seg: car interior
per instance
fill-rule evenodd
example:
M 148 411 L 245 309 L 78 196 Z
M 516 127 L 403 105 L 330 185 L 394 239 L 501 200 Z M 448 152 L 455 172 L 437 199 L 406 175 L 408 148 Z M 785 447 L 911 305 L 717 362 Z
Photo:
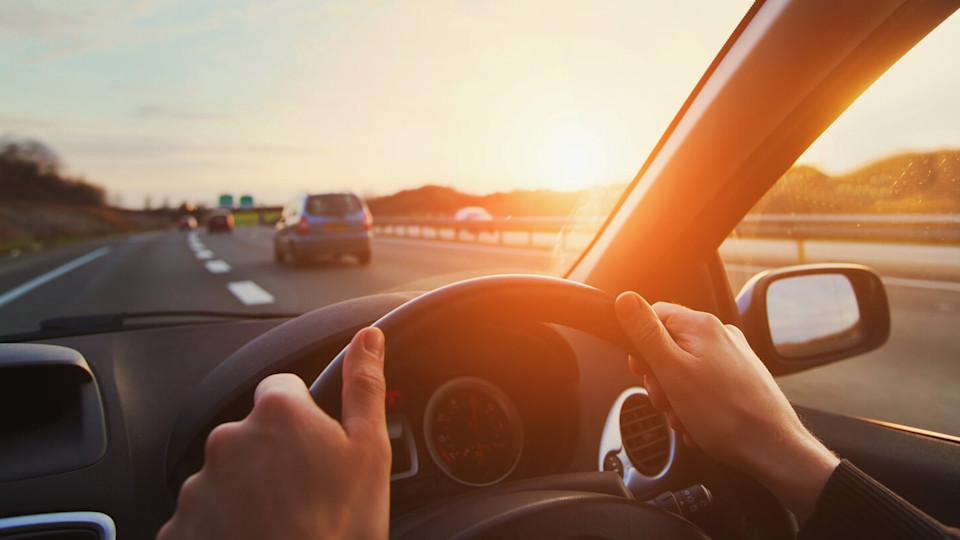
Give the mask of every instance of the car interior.
M 738 324 L 774 376 L 806 370 L 880 347 L 891 330 L 884 285 L 868 267 L 837 264 L 798 267 L 760 274 L 739 292 L 732 287 L 717 249 L 748 211 L 818 136 L 872 83 L 960 6 L 954 0 L 882 0 L 847 2 L 820 0 L 768 0 L 755 3 L 702 77 L 589 246 L 564 276 L 504 275 L 475 278 L 435 289 L 392 292 L 346 300 L 295 317 L 241 320 L 34 339 L 0 347 L 0 400 L 9 412 L 0 431 L 0 538 L 152 538 L 174 512 L 179 486 L 202 466 L 205 437 L 217 424 L 242 418 L 251 410 L 254 387 L 269 373 L 293 372 L 305 380 L 319 405 L 335 418 L 339 413 L 343 349 L 357 330 L 375 323 L 385 331 L 388 427 L 393 455 L 391 478 L 391 538 L 582 537 L 607 538 L 794 538 L 799 525 L 790 513 L 755 480 L 682 443 L 650 404 L 640 378 L 630 372 L 625 356 L 633 350 L 615 320 L 612 301 L 620 291 L 635 290 L 650 301 L 669 301 L 712 313 L 725 323 Z M 798 406 L 801 419 L 827 446 L 944 524 L 960 527 L 960 438 Z M 789 278 L 840 275 L 849 280 L 860 316 L 855 335 L 831 336 L 842 346 L 786 352 L 772 337 L 766 302 L 775 284 Z M 478 411 L 487 418 L 489 444 L 481 454 L 462 444 L 464 424 Z

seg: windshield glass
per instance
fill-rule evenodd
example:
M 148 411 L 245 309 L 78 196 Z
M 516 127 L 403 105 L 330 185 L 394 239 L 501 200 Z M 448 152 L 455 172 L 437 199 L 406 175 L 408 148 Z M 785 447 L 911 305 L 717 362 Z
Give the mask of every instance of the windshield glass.
M 0 290 L 0 335 L 35 330 L 44 319 L 84 314 L 155 311 L 304 312 L 342 299 L 391 290 L 422 290 L 472 276 L 505 272 L 564 273 L 587 245 L 672 118 L 748 7 L 749 3 L 586 2 L 246 2 L 108 1 L 96 2 L 17 2 L 0 4 Z M 326 206 L 361 200 L 369 211 L 362 220 L 323 223 L 300 220 Z M 353 198 L 294 200 L 297 194 L 350 193 Z M 232 219 L 210 219 L 217 208 L 232 210 Z
M 326 195 L 311 196 L 307 201 L 307 213 L 313 215 L 339 215 L 355 213 L 360 211 L 361 207 L 359 201 L 354 195 L 332 194 Z

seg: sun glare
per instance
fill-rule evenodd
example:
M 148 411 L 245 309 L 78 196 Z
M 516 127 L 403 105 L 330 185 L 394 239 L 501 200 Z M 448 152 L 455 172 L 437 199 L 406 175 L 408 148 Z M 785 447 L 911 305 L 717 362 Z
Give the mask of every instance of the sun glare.
M 572 125 L 551 128 L 539 139 L 535 153 L 534 172 L 549 188 L 568 191 L 581 189 L 609 181 L 604 176 L 604 166 L 602 158 L 602 147 L 597 137 L 582 130 L 580 126 Z

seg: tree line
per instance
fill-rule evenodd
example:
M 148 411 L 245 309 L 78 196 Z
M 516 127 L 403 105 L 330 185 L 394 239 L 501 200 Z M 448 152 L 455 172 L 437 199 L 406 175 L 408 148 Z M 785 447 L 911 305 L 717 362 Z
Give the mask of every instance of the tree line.
M 41 142 L 30 139 L 17 140 L 7 139 L 0 142 L 0 192 L 4 201 L 19 201 L 53 203 L 76 205 L 104 206 L 106 202 L 106 192 L 104 187 L 87 182 L 84 178 L 67 176 L 63 171 L 61 159 L 51 148 Z

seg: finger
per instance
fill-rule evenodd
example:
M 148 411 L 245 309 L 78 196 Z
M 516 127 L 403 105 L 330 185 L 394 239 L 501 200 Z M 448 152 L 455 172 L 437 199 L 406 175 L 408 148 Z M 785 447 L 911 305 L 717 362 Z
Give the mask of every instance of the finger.
M 668 368 L 670 362 L 683 358 L 683 352 L 673 340 L 651 306 L 639 295 L 633 292 L 624 292 L 617 299 L 615 303 L 615 310 L 620 323 L 628 337 L 641 353 L 653 372 Z
M 254 399 L 254 407 L 263 400 L 264 397 L 271 394 L 282 394 L 297 399 L 305 399 L 313 402 L 312 398 L 309 393 L 303 380 L 296 375 L 289 373 L 282 373 L 268 376 L 259 383 L 255 390 Z
M 671 409 L 671 405 L 658 380 L 652 375 L 644 375 L 644 386 L 653 405 L 657 409 L 663 412 L 667 411 Z
M 342 423 L 349 437 L 364 432 L 381 433 L 386 436 L 385 405 L 386 385 L 383 372 L 384 346 L 384 336 L 378 328 L 370 327 L 361 330 L 355 335 L 348 348 L 343 362 L 343 410 Z
M 633 373 L 639 376 L 644 376 L 651 373 L 647 364 L 643 360 L 635 357 L 629 354 L 628 359 L 628 363 L 630 368 Z

